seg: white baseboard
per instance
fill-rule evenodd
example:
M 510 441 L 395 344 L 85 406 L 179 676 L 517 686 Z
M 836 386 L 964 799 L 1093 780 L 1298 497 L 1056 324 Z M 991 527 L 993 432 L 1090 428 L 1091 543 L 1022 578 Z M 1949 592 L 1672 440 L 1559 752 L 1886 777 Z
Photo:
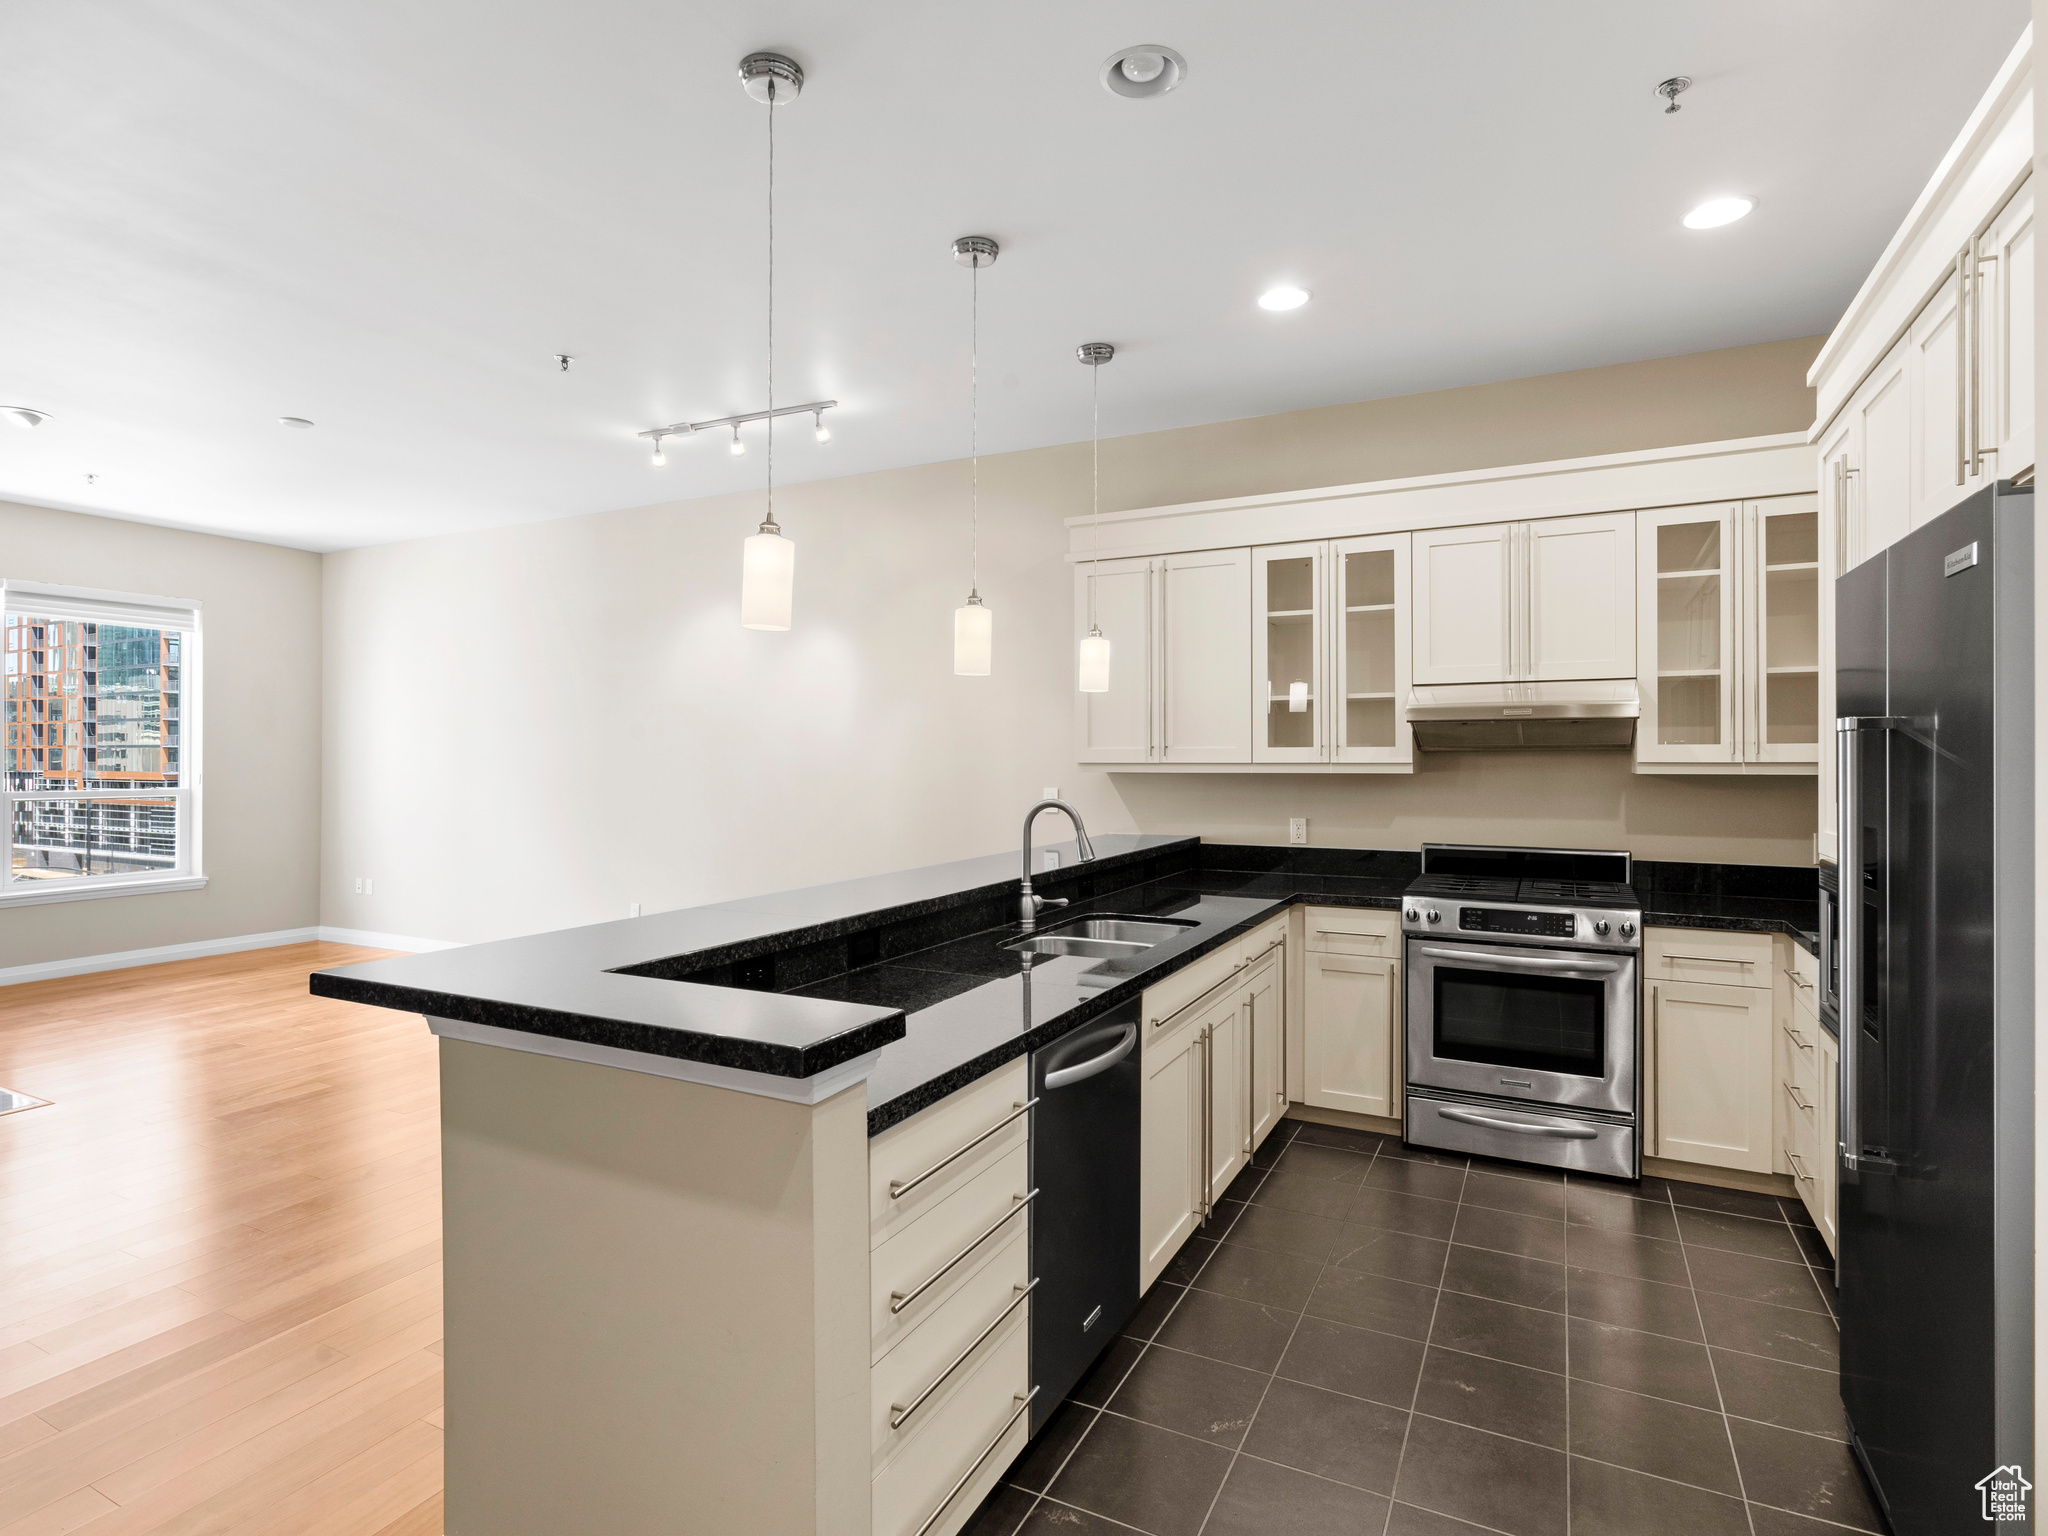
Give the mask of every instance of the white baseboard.
M 460 941 L 449 941 L 326 926 L 317 929 L 319 941 L 366 947 L 420 953 L 461 947 Z
M 454 942 L 327 927 L 306 927 L 25 964 L 0 968 L 0 986 L 302 943 L 321 941 L 373 948 L 419 952 L 457 947 Z

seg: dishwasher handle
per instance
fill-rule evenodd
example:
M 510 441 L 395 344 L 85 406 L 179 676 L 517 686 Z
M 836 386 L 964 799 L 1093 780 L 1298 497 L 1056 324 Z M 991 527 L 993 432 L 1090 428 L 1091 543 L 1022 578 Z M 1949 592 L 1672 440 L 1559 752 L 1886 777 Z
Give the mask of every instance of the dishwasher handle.
M 1133 1022 L 1123 1025 L 1116 1043 L 1109 1050 L 1078 1064 L 1048 1071 L 1044 1079 L 1044 1089 L 1049 1091 L 1079 1083 L 1108 1070 L 1129 1055 L 1138 1037 L 1138 1025 Z

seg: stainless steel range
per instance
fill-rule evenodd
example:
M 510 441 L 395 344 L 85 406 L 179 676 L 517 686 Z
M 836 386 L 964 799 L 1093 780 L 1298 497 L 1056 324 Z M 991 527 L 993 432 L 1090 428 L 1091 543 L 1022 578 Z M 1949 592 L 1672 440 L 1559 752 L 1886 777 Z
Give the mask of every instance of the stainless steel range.
M 1628 1178 L 1640 1177 L 1640 904 L 1630 884 L 1630 854 L 1425 844 L 1421 876 L 1404 892 L 1406 1139 L 1414 1144 Z

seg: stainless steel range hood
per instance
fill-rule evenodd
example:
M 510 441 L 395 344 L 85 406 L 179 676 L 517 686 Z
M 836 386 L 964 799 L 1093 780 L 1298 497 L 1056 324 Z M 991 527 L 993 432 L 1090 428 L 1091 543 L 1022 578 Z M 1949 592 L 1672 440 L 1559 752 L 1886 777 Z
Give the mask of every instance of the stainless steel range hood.
M 1528 750 L 1626 749 L 1633 744 L 1640 711 L 1639 693 L 1632 680 L 1416 686 L 1411 692 L 1407 712 L 1417 746 L 1426 751 L 1488 752 Z

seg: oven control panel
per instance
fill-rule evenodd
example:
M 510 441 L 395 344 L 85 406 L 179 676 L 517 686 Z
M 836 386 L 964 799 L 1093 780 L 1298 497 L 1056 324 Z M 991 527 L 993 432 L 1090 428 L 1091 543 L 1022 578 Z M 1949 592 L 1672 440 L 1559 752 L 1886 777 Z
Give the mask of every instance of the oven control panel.
M 1458 927 L 1465 931 L 1567 939 L 1576 937 L 1576 919 L 1572 913 L 1506 908 L 1465 906 L 1460 908 Z

